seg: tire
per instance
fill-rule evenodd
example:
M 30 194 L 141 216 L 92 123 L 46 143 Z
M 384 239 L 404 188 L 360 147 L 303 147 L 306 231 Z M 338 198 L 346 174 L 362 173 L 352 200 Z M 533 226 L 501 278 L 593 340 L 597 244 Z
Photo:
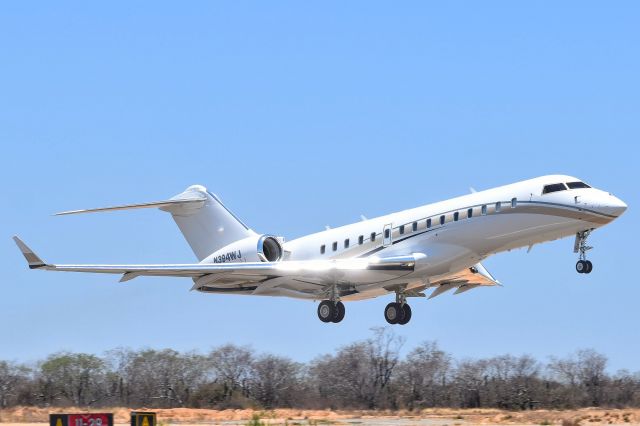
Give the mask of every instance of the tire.
M 326 323 L 331 322 L 335 318 L 336 314 L 335 313 L 336 309 L 334 303 L 328 300 L 324 300 L 319 304 L 317 312 L 318 317 L 321 321 Z
M 388 304 L 384 312 L 385 316 L 385 320 L 390 324 L 401 324 L 405 316 L 405 312 L 402 308 L 402 304 L 394 302 Z
M 586 262 L 579 260 L 576 264 L 576 271 L 581 274 L 586 272 Z
M 397 324 L 401 316 L 400 311 L 401 313 L 400 307 L 398 303 L 393 302 L 388 304 L 385 308 L 384 312 L 385 320 L 390 324 Z
M 593 265 L 592 262 L 587 260 L 585 263 L 586 263 L 586 267 L 585 272 L 587 274 L 591 273 L 593 269 Z
M 332 321 L 334 323 L 338 323 L 340 322 L 344 319 L 346 311 L 344 304 L 342 302 L 338 301 L 335 305 L 335 313 L 334 317 Z
M 412 312 L 410 307 L 406 302 L 403 306 L 402 304 L 403 315 L 402 320 L 398 321 L 398 324 L 402 325 L 406 325 L 410 320 L 412 316 Z

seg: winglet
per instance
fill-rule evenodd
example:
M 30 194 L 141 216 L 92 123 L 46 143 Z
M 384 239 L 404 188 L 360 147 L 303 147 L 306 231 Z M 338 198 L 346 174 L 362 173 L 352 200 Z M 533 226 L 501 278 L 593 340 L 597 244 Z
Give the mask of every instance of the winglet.
M 16 236 L 14 236 L 13 239 L 27 261 L 30 269 L 35 269 L 47 266 L 45 262 L 40 258 L 21 240 Z

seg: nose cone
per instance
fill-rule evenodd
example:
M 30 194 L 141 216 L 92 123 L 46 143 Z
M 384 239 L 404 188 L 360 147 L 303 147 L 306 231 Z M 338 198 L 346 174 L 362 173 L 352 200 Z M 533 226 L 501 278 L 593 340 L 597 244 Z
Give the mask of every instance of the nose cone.
M 609 214 L 616 216 L 620 216 L 626 211 L 627 207 L 626 203 L 625 203 L 620 199 L 610 194 L 606 203 L 605 208 Z

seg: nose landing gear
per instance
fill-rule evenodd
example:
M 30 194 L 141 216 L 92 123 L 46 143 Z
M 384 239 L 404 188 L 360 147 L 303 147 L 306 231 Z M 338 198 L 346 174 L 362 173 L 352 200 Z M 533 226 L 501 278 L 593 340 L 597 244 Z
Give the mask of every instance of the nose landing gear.
M 579 253 L 579 259 L 576 265 L 576 272 L 581 273 L 590 274 L 593 268 L 592 262 L 586 259 L 586 252 L 594 247 L 592 247 L 587 245 L 587 240 L 592 230 L 586 230 L 577 233 L 574 245 L 574 253 Z

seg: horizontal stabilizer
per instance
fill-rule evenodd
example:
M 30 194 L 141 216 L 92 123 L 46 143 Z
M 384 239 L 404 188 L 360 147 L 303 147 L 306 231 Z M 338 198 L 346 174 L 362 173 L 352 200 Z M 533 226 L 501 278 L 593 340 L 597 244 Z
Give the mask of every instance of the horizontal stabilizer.
M 194 205 L 194 207 L 198 207 L 206 201 L 206 196 L 196 196 L 198 197 L 189 198 L 175 199 L 142 203 L 97 208 L 66 211 L 53 214 L 56 216 L 86 213 L 90 213 L 111 211 L 150 208 L 165 208 L 170 211 L 172 207 L 176 207 L 186 205 Z
M 154 208 L 170 213 L 177 225 L 198 259 L 203 260 L 216 251 L 229 244 L 257 234 L 248 227 L 226 207 L 222 203 L 220 199 L 201 185 L 191 185 L 182 192 L 166 200 L 78 210 L 73 210 L 56 213 L 56 216 L 124 210 Z M 131 276 L 126 276 L 123 280 L 131 279 Z

